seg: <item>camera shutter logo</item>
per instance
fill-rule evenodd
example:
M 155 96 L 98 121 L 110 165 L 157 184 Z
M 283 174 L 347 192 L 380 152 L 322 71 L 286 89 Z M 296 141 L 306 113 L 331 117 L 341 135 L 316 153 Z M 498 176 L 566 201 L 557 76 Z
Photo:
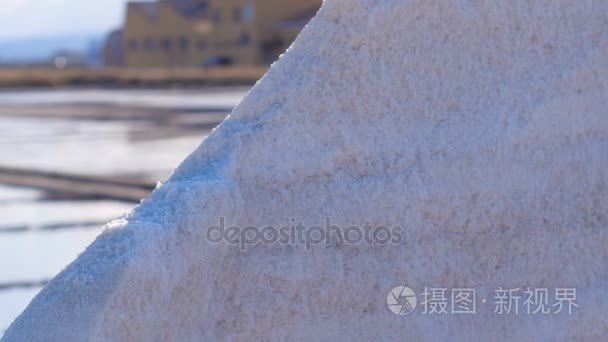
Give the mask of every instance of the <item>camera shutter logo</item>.
M 417 297 L 414 291 L 410 288 L 406 286 L 397 286 L 390 291 L 387 297 L 387 304 L 389 309 L 394 313 L 398 315 L 406 315 L 412 312 L 416 308 L 417 304 Z

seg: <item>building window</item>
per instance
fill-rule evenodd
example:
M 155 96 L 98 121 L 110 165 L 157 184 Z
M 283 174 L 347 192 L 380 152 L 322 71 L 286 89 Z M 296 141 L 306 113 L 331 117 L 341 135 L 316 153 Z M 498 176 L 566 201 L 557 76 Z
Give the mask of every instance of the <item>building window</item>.
M 217 9 L 212 11 L 212 19 L 215 24 L 219 24 L 222 20 L 221 11 Z
M 235 7 L 233 10 L 233 21 L 238 23 L 242 21 L 243 19 L 243 13 L 241 8 L 239 7 Z
M 190 41 L 188 37 L 183 36 L 179 38 L 179 46 L 182 51 L 186 51 L 189 50 L 190 45 Z
M 172 49 L 172 43 L 170 39 L 166 38 L 164 39 L 162 39 L 160 44 L 162 49 L 168 51 Z
M 240 45 L 244 46 L 248 46 L 251 42 L 251 38 L 249 34 L 250 33 L 244 32 L 241 34 L 240 41 Z
M 233 59 L 229 57 L 225 56 L 210 56 L 203 62 L 203 66 L 206 67 L 227 66 L 233 65 L 234 63 Z
M 252 3 L 248 3 L 243 7 L 242 12 L 242 20 L 245 22 L 252 22 L 254 19 L 254 7 Z
M 155 41 L 154 40 L 150 38 L 146 38 L 144 42 L 144 48 L 147 50 L 154 50 L 156 47 Z
M 133 50 L 137 50 L 138 46 L 138 41 L 135 39 L 130 39 L 128 45 L 129 49 Z

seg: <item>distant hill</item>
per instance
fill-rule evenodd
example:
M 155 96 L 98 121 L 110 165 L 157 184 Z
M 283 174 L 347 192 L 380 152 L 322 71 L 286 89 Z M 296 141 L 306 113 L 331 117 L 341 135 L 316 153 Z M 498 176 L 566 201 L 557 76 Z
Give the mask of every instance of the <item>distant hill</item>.
M 0 63 L 32 63 L 46 60 L 50 56 L 57 51 L 76 51 L 89 56 L 92 50 L 98 50 L 104 38 L 105 34 L 67 34 L 21 38 L 0 39 Z

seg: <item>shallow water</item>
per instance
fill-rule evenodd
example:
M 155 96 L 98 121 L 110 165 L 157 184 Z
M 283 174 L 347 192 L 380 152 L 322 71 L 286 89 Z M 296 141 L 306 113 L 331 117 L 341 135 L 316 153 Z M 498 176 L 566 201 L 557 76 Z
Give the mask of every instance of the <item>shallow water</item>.
M 42 193 L 34 190 L 0 186 L 0 335 L 38 292 L 43 284 L 59 272 L 73 260 L 91 243 L 102 230 L 102 223 L 118 217 L 133 208 L 133 204 L 105 201 L 67 201 L 57 202 L 41 201 Z M 96 224 L 80 226 L 80 222 L 100 222 Z M 44 229 L 45 225 L 53 224 L 53 229 Z M 15 226 L 22 229 L 15 230 Z
M 119 122 L 75 121 L 53 119 L 0 117 L 0 166 L 6 166 L 72 173 L 96 175 L 125 174 L 148 174 L 154 179 L 163 179 L 192 151 L 199 145 L 204 136 L 203 134 L 180 136 L 168 139 L 141 140 L 132 138 L 133 131 L 129 123 Z
M 142 122 L 137 123 L 0 116 L 0 166 L 16 167 L 29 169 L 101 176 L 129 176 L 153 182 L 166 179 L 174 168 L 203 141 L 204 133 L 185 133 L 157 139 L 147 137 L 146 132 L 157 129 Z M 133 208 L 136 204 L 107 201 L 47 201 L 42 191 L 0 185 L 0 335 L 41 289 L 43 285 L 76 258 L 101 232 L 104 223 L 118 217 Z M 134 90 L 124 91 L 92 90 L 0 92 L 0 104 L 34 104 L 89 103 L 145 107 L 176 108 L 232 108 L 246 92 L 246 88 L 234 88 L 226 90 L 192 91 Z
M 158 108 L 197 108 L 202 107 L 231 109 L 247 92 L 249 87 L 232 87 L 228 88 L 213 88 L 202 90 L 112 90 L 108 89 L 58 90 L 0 91 L 0 104 L 49 104 L 72 103 L 89 103 Z
M 49 280 L 79 255 L 96 237 L 101 232 L 103 223 L 120 216 L 132 208 L 135 204 L 107 201 L 44 201 L 42 191 L 0 185 L 0 334 L 27 305 L 45 281 Z M 0 118 L 0 165 L 33 169 L 95 175 L 126 174 L 144 174 L 149 181 L 164 179 L 200 142 L 203 136 L 190 136 L 159 140 L 130 140 L 129 128 L 123 123 L 68 121 L 49 119 L 28 119 Z
M 33 298 L 41 289 L 41 287 L 34 288 L 16 289 L 0 291 L 0 338 L 4 332 L 12 322 L 21 312 Z

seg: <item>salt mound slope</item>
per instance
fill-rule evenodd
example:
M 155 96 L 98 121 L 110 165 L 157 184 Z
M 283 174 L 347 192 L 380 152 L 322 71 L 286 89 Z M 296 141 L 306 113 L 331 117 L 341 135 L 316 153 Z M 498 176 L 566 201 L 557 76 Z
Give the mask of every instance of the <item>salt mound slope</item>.
M 329 0 L 291 48 L 232 113 L 175 172 L 170 179 L 124 219 L 114 222 L 77 260 L 51 282 L 7 331 L 4 340 L 193 340 L 287 338 L 319 340 L 396 338 L 412 340 L 531 339 L 541 336 L 549 340 L 598 339 L 608 334 L 605 312 L 608 308 L 608 87 L 608 1 L 461 1 Z M 578 309 L 573 314 L 497 316 L 489 302 L 474 315 L 422 315 L 420 309 L 406 317 L 394 315 L 385 306 L 389 289 L 404 283 L 412 287 L 472 288 L 492 302 L 492 289 L 576 287 Z M 308 253 L 302 246 L 259 246 L 244 252 L 225 244 L 211 245 L 205 239 L 205 227 L 216 224 L 220 216 L 241 226 L 287 223 L 292 216 L 315 224 L 328 217 L 343 227 L 365 223 L 406 226 L 406 242 L 397 246 L 338 245 L 317 247 Z

